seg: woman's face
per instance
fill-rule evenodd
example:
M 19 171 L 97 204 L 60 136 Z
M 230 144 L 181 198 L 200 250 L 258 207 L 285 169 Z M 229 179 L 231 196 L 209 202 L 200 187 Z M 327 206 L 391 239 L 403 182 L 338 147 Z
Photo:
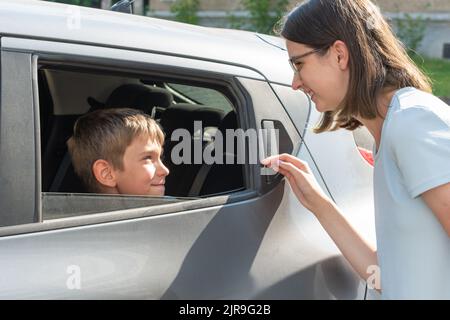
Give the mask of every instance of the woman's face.
M 336 41 L 326 52 L 323 56 L 322 52 L 309 54 L 307 56 L 297 59 L 296 58 L 314 50 L 312 48 L 303 44 L 286 40 L 287 49 L 290 57 L 299 71 L 293 74 L 292 88 L 296 90 L 300 89 L 310 96 L 312 101 L 315 103 L 317 110 L 321 112 L 332 111 L 338 108 L 346 95 L 348 88 L 349 79 L 348 58 L 348 53 L 346 45 L 340 41 Z

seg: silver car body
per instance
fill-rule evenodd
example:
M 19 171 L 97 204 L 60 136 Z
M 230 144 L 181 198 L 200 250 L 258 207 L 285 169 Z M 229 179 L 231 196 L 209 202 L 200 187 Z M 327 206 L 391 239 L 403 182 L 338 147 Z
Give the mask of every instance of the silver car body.
M 300 204 L 285 180 L 278 177 L 274 182 L 258 176 L 259 166 L 255 165 L 246 169 L 246 189 L 239 192 L 179 202 L 45 220 L 41 210 L 43 201 L 40 184 L 40 145 L 36 135 L 39 129 L 36 119 L 36 70 L 39 59 L 85 61 L 97 61 L 104 65 L 137 66 L 141 68 L 211 72 L 234 80 L 247 95 L 252 107 L 242 109 L 258 129 L 266 118 L 283 124 L 293 144 L 291 153 L 308 162 L 320 184 L 344 211 L 346 216 L 369 241 L 375 242 L 372 189 L 372 169 L 359 154 L 352 132 L 340 131 L 316 135 L 312 131 L 320 116 L 306 95 L 290 90 L 291 73 L 282 39 L 248 32 L 206 28 L 150 18 L 39 1 L 0 1 L 1 71 L 0 144 L 0 223 L 0 299 L 338 299 L 366 299 L 366 285 L 355 273 L 313 215 Z M 78 281 L 71 282 L 75 273 Z

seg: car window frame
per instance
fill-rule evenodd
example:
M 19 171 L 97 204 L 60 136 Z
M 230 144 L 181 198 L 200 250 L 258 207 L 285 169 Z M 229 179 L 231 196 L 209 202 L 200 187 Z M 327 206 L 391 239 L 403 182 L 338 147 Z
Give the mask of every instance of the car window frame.
M 36 115 L 31 107 L 34 103 L 34 97 L 32 89 L 32 55 L 25 52 L 17 52 L 5 50 L 2 45 L 1 52 L 2 71 L 0 117 L 1 123 L 0 160 L 2 164 L 0 171 L 2 186 L 0 193 L 0 228 L 6 228 L 17 225 L 34 223 L 40 221 L 39 211 L 40 199 L 36 196 L 40 190 L 36 174 L 36 139 L 40 139 L 36 135 Z
M 158 78 L 157 73 L 153 74 L 151 69 L 144 72 L 133 69 L 130 69 L 126 71 L 117 71 L 120 75 L 134 77 L 143 76 L 141 77 L 150 76 L 154 79 Z M 63 62 L 58 62 L 59 67 L 63 66 L 71 68 L 75 65 L 81 69 L 73 69 L 86 71 L 82 68 L 94 64 L 90 64 L 85 62 L 81 63 L 70 59 Z M 202 80 L 196 80 L 193 78 L 192 73 L 188 76 L 183 75 L 173 76 L 180 80 L 188 80 L 192 83 L 202 83 L 206 86 L 213 87 L 211 83 L 206 84 L 205 79 L 205 75 L 201 76 Z M 234 82 L 231 77 L 228 81 L 224 81 L 223 76 L 222 79 L 211 78 L 208 80 L 215 82 L 215 85 L 224 87 L 227 86 L 231 91 L 236 90 L 231 88 Z M 54 58 L 49 55 L 40 55 L 39 60 L 39 65 L 51 65 L 55 63 Z M 101 70 L 105 71 L 114 72 L 118 66 L 112 64 L 109 69 L 104 65 Z M 246 122 L 239 118 L 240 127 L 247 128 Z M 244 179 L 244 187 L 247 192 L 249 189 L 248 180 Z M 235 99 L 236 109 L 244 109 L 242 107 L 238 107 L 239 103 L 239 99 Z M 38 177 L 42 175 L 41 171 L 41 167 L 39 167 Z M 39 101 L 37 100 L 36 108 L 39 109 Z M 38 90 L 38 87 L 36 83 L 34 90 Z M 228 194 L 230 197 L 233 191 L 230 191 Z M 214 195 L 204 197 L 209 198 L 214 197 Z M 186 202 L 191 200 L 186 197 Z M 237 110 L 238 116 L 241 112 Z M 235 92 L 234 98 L 236 98 L 236 94 Z M 90 67 L 94 70 L 95 68 Z M 166 77 L 161 77 L 162 79 Z
M 186 202 L 179 204 L 171 204 L 149 208 L 141 208 L 125 210 L 120 210 L 111 215 L 111 212 L 77 216 L 72 218 L 62 218 L 51 221 L 43 220 L 41 203 L 40 176 L 41 167 L 35 169 L 37 174 L 36 183 L 39 188 L 35 195 L 38 206 L 37 214 L 39 218 L 29 222 L 25 225 L 21 224 L 8 227 L 0 228 L 0 236 L 48 230 L 113 221 L 138 217 L 142 217 L 142 212 L 145 211 L 145 216 L 176 212 L 182 209 L 187 211 L 192 205 L 192 209 L 210 208 L 210 207 L 227 205 L 239 201 L 243 201 L 257 197 L 259 193 L 258 189 L 259 185 L 258 176 L 259 165 L 245 165 L 250 167 L 246 172 L 245 189 L 233 194 L 213 196 L 197 200 L 186 206 Z M 201 70 L 198 75 L 198 81 L 214 81 L 218 84 L 223 84 L 226 77 L 229 87 L 234 91 L 237 104 L 236 107 L 241 128 L 256 127 L 251 96 L 239 82 L 236 78 L 248 76 L 246 68 L 238 68 L 245 70 L 240 74 L 230 74 Z M 30 54 L 33 63 L 32 80 L 33 92 L 38 92 L 37 69 L 39 64 L 51 62 L 59 64 L 69 63 L 75 66 L 84 65 L 94 65 L 102 70 L 108 67 L 103 63 L 98 64 L 103 57 L 89 57 L 58 53 L 35 50 L 31 53 L 26 49 L 16 49 L 12 51 Z M 108 60 L 109 67 L 113 66 L 121 73 L 125 67 L 130 74 L 130 70 L 141 69 L 142 64 L 136 65 L 134 61 L 114 61 Z M 36 153 L 40 156 L 39 99 L 34 95 L 33 109 L 38 113 L 35 117 L 36 132 L 35 137 Z M 176 76 L 188 76 L 192 81 L 192 69 L 175 67 L 169 74 L 174 77 L 173 70 L 178 72 Z M 152 68 L 156 64 L 146 64 L 147 67 Z M 161 70 L 151 69 L 157 73 Z M 251 76 L 250 79 L 261 78 Z M 235 65 L 231 69 L 236 70 Z M 252 112 L 243 112 L 242 110 L 250 111 Z M 163 211 L 157 212 L 158 208 Z

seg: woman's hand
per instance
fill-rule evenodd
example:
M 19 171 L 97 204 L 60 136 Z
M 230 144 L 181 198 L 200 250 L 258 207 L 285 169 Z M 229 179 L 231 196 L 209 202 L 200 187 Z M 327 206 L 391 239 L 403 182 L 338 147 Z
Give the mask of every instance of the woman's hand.
M 322 190 L 309 167 L 308 163 L 288 154 L 281 154 L 283 155 L 272 156 L 261 161 L 262 164 L 280 173 L 287 178 L 293 191 L 303 206 L 315 214 L 324 209 L 331 201 Z
M 334 203 L 326 195 L 318 184 L 307 163 L 293 156 L 284 153 L 283 155 L 270 157 L 261 161 L 265 165 L 284 175 L 288 180 L 293 191 L 303 206 L 313 213 L 348 261 L 363 279 L 368 280 L 371 273 L 368 273 L 369 267 L 378 265 L 378 261 L 376 249 L 363 238 L 349 222 Z

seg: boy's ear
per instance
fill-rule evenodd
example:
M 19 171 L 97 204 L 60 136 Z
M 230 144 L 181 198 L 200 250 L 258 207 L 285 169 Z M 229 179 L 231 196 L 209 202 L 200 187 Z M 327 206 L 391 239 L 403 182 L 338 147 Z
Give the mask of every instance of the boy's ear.
M 102 185 L 106 187 L 114 188 L 117 184 L 116 179 L 116 177 L 112 166 L 108 161 L 101 159 L 95 161 L 92 167 L 92 170 L 95 177 L 98 182 Z

